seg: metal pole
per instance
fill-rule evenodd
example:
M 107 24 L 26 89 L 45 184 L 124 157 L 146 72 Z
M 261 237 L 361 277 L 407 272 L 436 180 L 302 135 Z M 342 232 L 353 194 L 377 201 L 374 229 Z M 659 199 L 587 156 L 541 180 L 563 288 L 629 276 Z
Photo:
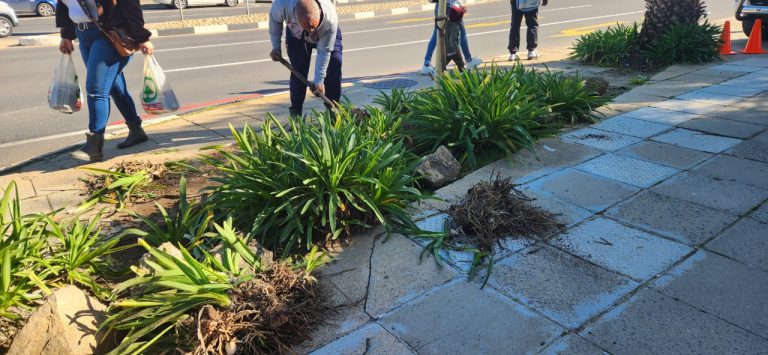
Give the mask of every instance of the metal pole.
M 184 16 L 183 9 L 185 4 L 185 0 L 175 0 L 178 1 L 178 6 L 180 14 L 180 17 L 181 21 L 184 21 Z
M 244 0 L 246 5 L 246 11 L 247 15 L 250 15 L 249 0 Z
M 441 75 L 445 69 L 446 63 L 446 59 L 445 36 L 444 30 L 446 22 L 446 0 L 438 0 L 438 8 L 436 22 L 435 22 L 438 27 L 438 33 L 436 51 L 436 64 L 435 66 L 437 75 Z

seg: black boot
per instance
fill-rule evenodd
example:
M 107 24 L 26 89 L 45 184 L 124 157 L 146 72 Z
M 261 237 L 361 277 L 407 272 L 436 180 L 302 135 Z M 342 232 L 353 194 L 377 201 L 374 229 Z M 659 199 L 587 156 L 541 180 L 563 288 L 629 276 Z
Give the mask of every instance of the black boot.
M 289 115 L 294 118 L 301 118 L 303 115 L 303 108 L 301 107 L 294 108 L 293 106 L 289 108 Z
M 122 149 L 130 147 L 134 145 L 142 143 L 148 141 L 148 137 L 143 129 L 140 125 L 128 125 L 129 131 L 128 135 L 125 140 L 117 145 L 117 148 Z
M 71 153 L 72 157 L 79 160 L 90 161 L 100 161 L 103 159 L 103 155 L 104 135 L 95 133 L 88 132 L 86 135 L 87 139 L 85 145 L 79 150 Z

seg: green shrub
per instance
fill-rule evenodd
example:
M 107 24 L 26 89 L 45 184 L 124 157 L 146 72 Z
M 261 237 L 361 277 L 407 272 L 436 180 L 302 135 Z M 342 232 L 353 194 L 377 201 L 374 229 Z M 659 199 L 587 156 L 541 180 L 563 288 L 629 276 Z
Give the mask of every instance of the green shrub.
M 412 174 L 414 167 L 402 142 L 387 134 L 380 125 L 359 124 L 349 110 L 341 109 L 334 119 L 325 112 L 306 119 L 290 119 L 290 130 L 284 129 L 274 117 L 269 114 L 259 134 L 247 126 L 240 132 L 232 129 L 237 151 L 218 150 L 227 159 L 223 162 L 212 161 L 220 175 L 213 180 L 221 185 L 213 189 L 209 201 L 215 211 L 232 216 L 238 229 L 247 230 L 266 248 L 287 256 L 298 249 L 310 250 L 313 244 L 351 234 L 358 228 L 377 222 L 389 228 L 413 224 L 405 208 L 422 195 L 413 187 L 415 180 Z
M 477 168 L 478 155 L 491 151 L 495 151 L 510 155 L 518 149 L 532 149 L 535 138 L 552 133 L 552 127 L 543 123 L 542 118 L 549 115 L 549 110 L 542 95 L 538 94 L 534 86 L 524 85 L 519 73 L 525 73 L 525 69 L 501 70 L 494 66 L 490 69 L 470 71 L 464 73 L 452 72 L 437 78 L 437 87 L 416 92 L 412 101 L 409 105 L 410 111 L 407 131 L 401 132 L 413 141 L 413 148 L 418 154 L 431 153 L 440 145 L 444 145 L 453 151 L 456 156 L 471 169 Z
M 593 123 L 599 121 L 599 117 L 596 111 L 596 109 L 607 104 L 611 100 L 601 96 L 586 86 L 585 81 L 579 74 L 570 75 L 566 75 L 560 72 L 551 72 L 549 70 L 540 74 L 541 86 L 540 84 L 541 91 L 552 111 L 556 115 L 555 119 L 561 122 L 572 124 L 579 122 L 586 122 Z
M 644 53 L 652 64 L 661 66 L 665 66 L 677 63 L 700 63 L 712 61 L 719 58 L 719 48 L 721 44 L 721 34 L 722 30 L 721 26 L 705 22 L 704 24 L 692 23 L 683 23 L 677 24 L 667 30 L 664 35 L 656 39 L 655 44 Z
M 623 65 L 628 58 L 633 49 L 636 44 L 639 31 L 638 23 L 630 26 L 619 24 L 609 27 L 605 30 L 596 31 L 582 36 L 576 40 L 576 44 L 572 48 L 570 58 L 579 61 L 583 63 L 601 66 L 618 67 Z

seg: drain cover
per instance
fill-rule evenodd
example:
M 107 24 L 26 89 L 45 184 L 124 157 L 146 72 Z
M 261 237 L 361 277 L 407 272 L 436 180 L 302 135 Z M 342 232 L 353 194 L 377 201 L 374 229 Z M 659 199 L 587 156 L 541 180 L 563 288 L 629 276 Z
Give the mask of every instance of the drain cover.
M 384 89 L 407 88 L 416 85 L 417 83 L 416 81 L 407 79 L 385 79 L 371 82 L 363 83 L 365 87 L 376 89 Z

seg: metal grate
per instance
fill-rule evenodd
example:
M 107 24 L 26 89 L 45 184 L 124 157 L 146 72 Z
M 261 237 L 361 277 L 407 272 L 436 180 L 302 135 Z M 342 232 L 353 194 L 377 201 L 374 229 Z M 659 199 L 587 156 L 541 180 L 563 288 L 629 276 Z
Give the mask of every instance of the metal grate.
M 401 89 L 411 87 L 417 84 L 417 82 L 413 80 L 405 79 L 385 79 L 371 82 L 363 83 L 364 86 L 369 88 L 376 89 L 393 89 L 397 88 Z

